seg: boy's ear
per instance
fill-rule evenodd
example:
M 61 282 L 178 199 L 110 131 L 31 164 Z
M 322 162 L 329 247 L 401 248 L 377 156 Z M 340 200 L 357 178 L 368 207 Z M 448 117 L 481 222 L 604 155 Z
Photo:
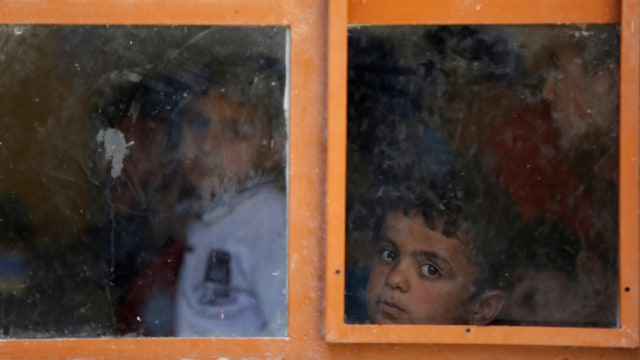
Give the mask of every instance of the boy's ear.
M 471 309 L 472 311 L 469 318 L 469 324 L 474 325 L 487 325 L 493 320 L 501 309 L 504 303 L 504 292 L 501 290 L 490 290 L 479 295 L 474 301 Z

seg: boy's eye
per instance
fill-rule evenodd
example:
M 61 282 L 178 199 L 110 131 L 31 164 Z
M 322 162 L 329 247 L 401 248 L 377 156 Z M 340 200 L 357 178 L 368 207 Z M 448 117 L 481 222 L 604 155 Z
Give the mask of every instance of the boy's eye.
M 380 259 L 387 262 L 392 262 L 396 260 L 397 259 L 397 255 L 394 251 L 387 249 L 381 249 L 380 252 Z
M 428 278 L 437 278 L 441 276 L 442 275 L 440 269 L 436 266 L 432 264 L 428 263 L 420 266 L 420 273 L 424 276 Z

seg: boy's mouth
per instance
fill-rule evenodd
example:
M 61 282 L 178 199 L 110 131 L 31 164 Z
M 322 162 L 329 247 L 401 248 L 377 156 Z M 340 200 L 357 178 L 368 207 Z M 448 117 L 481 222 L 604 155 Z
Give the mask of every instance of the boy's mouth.
M 388 319 L 397 319 L 401 317 L 406 314 L 406 311 L 395 303 L 389 300 L 385 300 L 380 302 L 380 309 L 383 316 Z

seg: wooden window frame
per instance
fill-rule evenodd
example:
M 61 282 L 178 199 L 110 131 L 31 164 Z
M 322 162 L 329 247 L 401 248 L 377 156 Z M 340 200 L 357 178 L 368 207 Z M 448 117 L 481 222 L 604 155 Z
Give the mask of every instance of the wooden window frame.
M 324 127 L 323 119 L 325 78 L 323 28 L 325 10 L 321 2 L 310 0 L 116 0 L 60 0 L 14 1 L 0 1 L 0 24 L 47 25 L 215 25 L 280 26 L 287 27 L 289 32 L 289 71 L 288 171 L 288 232 L 289 236 L 288 309 L 289 313 L 287 337 L 279 338 L 128 338 L 72 339 L 13 339 L 0 341 L 0 358 L 16 357 L 45 358 L 51 357 L 78 358 L 96 357 L 105 358 L 216 358 L 253 357 L 270 358 L 293 357 L 297 350 L 311 347 L 321 339 L 319 335 L 321 321 L 316 312 L 308 310 L 322 308 L 318 275 L 323 273 L 322 258 L 306 249 L 322 249 L 322 195 L 317 192 L 324 187 L 324 177 L 317 177 L 318 171 L 323 171 Z
M 638 217 L 639 97 L 640 37 L 638 33 L 639 9 L 640 3 L 635 0 L 594 0 L 587 3 L 581 0 L 494 0 L 446 1 L 396 0 L 391 7 L 386 0 L 350 0 L 345 4 L 337 0 L 331 1 L 329 90 L 329 132 L 328 181 L 326 294 L 326 341 L 333 343 L 475 344 L 637 348 L 639 344 L 639 271 Z M 417 25 L 489 24 L 497 25 L 567 24 L 573 23 L 621 24 L 620 83 L 620 130 L 619 279 L 619 305 L 620 327 L 615 329 L 517 326 L 354 325 L 344 323 L 345 254 L 346 144 L 346 97 L 347 26 L 352 25 Z
M 545 328 L 513 328 L 493 333 L 497 338 L 490 339 L 485 329 L 473 328 L 471 333 L 460 332 L 466 327 L 410 327 L 417 334 L 412 337 L 407 329 L 346 326 L 343 322 L 344 272 L 344 198 L 346 135 L 346 49 L 348 24 L 377 20 L 381 23 L 500 23 L 513 23 L 526 18 L 535 23 L 550 18 L 549 10 L 519 11 L 528 4 L 540 8 L 564 8 L 553 16 L 554 22 L 563 23 L 599 19 L 603 22 L 621 22 L 623 30 L 637 35 L 640 18 L 639 0 L 594 0 L 591 11 L 582 6 L 571 8 L 584 3 L 574 0 L 470 0 L 462 10 L 460 2 L 432 0 L 417 1 L 343 0 L 7 0 L 0 2 L 0 24 L 221 25 L 252 25 L 287 26 L 290 32 L 289 205 L 289 311 L 288 338 L 142 338 L 56 339 L 13 339 L 0 341 L 0 358 L 230 358 L 358 358 L 377 359 L 443 356 L 454 358 L 508 358 L 537 359 L 543 357 L 581 358 L 604 356 L 635 360 L 640 353 L 636 350 L 592 348 L 597 347 L 638 347 L 638 262 L 624 260 L 620 276 L 631 289 L 622 307 L 624 328 L 602 332 L 598 329 L 558 329 L 552 334 Z M 629 197 L 621 205 L 621 253 L 637 254 L 638 220 L 638 142 L 636 136 L 621 138 L 621 187 Z M 638 135 L 639 40 L 626 35 L 623 39 L 623 77 L 621 98 L 622 130 Z M 575 345 L 579 347 L 513 346 L 509 344 Z M 411 11 L 401 10 L 409 5 L 418 6 Z M 421 9 L 428 9 L 429 17 L 422 15 Z M 385 13 L 376 15 L 381 5 Z M 512 340 L 522 334 L 525 340 Z M 547 340 L 559 334 L 559 340 Z

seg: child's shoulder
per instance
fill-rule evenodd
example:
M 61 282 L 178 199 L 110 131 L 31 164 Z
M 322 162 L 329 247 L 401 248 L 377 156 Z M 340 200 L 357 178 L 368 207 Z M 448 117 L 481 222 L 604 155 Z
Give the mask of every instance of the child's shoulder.
M 242 185 L 239 189 L 237 197 L 237 204 L 254 203 L 282 203 L 286 202 L 285 188 L 275 176 L 268 175 L 250 180 Z
M 240 195 L 241 199 L 237 202 L 234 211 L 240 211 L 258 214 L 264 213 L 269 214 L 274 217 L 286 213 L 286 197 L 284 189 L 275 181 L 271 181 L 258 184 Z

